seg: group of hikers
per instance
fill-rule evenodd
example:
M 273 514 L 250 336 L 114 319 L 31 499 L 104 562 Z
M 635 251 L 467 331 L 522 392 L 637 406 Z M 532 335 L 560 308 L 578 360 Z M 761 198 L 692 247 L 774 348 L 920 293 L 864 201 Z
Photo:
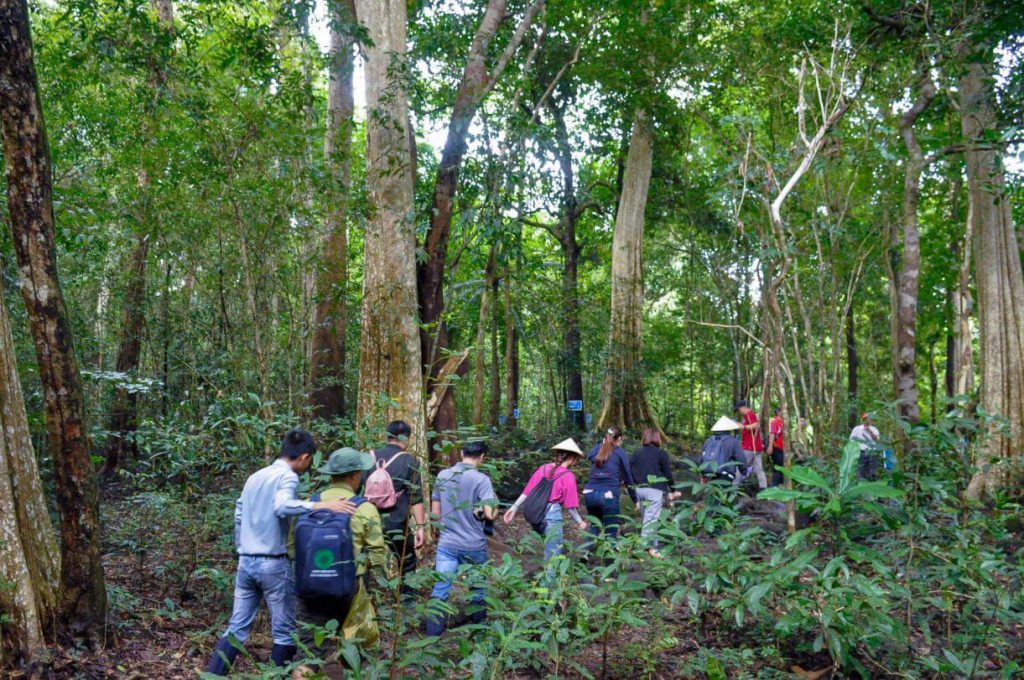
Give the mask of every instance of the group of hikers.
M 269 611 L 272 638 L 271 661 L 280 668 L 291 664 L 300 644 L 304 661 L 293 672 L 294 679 L 313 676 L 312 659 L 325 660 L 328 642 L 322 630 L 334 619 L 338 635 L 367 648 L 377 645 L 380 630 L 368 589 L 370 571 L 390 579 L 400 576 L 398 592 L 404 604 L 415 599 L 406 577 L 417 568 L 417 554 L 425 545 L 429 519 L 437 518 L 436 577 L 423 627 L 428 636 L 442 636 L 450 623 L 447 602 L 459 567 L 467 564 L 472 593 L 467 613 L 471 624 L 486 621 L 485 583 L 471 566 L 488 563 L 488 538 L 500 511 L 492 481 L 481 466 L 489 450 L 485 441 L 471 441 L 460 446 L 461 461 L 437 474 L 430 497 L 430 517 L 426 514 L 419 461 L 405 449 L 413 432 L 408 424 L 398 419 L 387 426 L 387 445 L 368 454 L 345 446 L 333 452 L 318 471 L 331 481 L 306 501 L 298 498 L 299 476 L 310 469 L 318 446 L 310 433 L 296 428 L 285 435 L 277 460 L 248 477 L 234 510 L 235 542 L 238 558 L 232 613 L 207 665 L 208 674 L 227 675 L 245 644 L 262 601 Z M 662 433 L 654 427 L 643 431 L 642 444 L 631 456 L 622 448 L 623 432 L 611 426 L 587 455 L 571 437 L 552 447 L 553 461 L 536 468 L 517 500 L 504 512 L 503 521 L 509 525 L 519 513 L 544 539 L 545 578 L 550 578 L 557 560 L 564 555 L 563 509 L 580 530 L 589 532 L 582 551 L 589 556 L 599 538 L 615 543 L 621 519 L 620 499 L 623 487 L 642 514 L 641 540 L 652 558 L 660 558 L 656 524 L 665 502 L 678 499 L 670 457 L 662 448 Z M 738 484 L 752 474 L 762 489 L 768 485 L 762 458 L 766 448 L 756 414 L 743 400 L 736 405 L 739 422 L 725 415 L 717 420 L 703 446 L 698 466 L 702 477 Z M 767 428 L 776 484 L 781 483 L 785 441 L 783 419 L 777 411 Z M 869 458 L 879 435 L 867 415 L 850 437 L 862 444 L 861 475 L 874 474 Z M 579 486 L 573 469 L 586 458 L 590 468 L 581 493 L 587 516 L 581 516 Z M 811 427 L 802 421 L 805 436 Z

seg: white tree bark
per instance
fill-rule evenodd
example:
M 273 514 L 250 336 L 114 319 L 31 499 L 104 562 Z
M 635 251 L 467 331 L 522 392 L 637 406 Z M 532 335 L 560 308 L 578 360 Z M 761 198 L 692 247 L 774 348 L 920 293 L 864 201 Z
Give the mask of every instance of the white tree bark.
M 426 463 L 424 405 L 416 291 L 416 241 L 412 217 L 414 181 L 410 150 L 410 135 L 407 96 L 405 85 L 406 63 L 407 3 L 403 0 L 357 0 L 356 7 L 357 19 L 365 28 L 373 45 L 367 47 L 365 72 L 367 113 L 366 175 L 372 213 L 366 227 L 359 388 L 357 420 L 379 422 L 395 418 L 405 419 L 414 430 L 410 450 Z
M 1013 470 L 1019 466 L 1024 448 L 1024 331 L 1024 287 L 1019 246 L 1012 220 L 1011 206 L 1005 190 L 1004 171 L 998 151 L 992 146 L 989 136 L 997 128 L 990 57 L 983 64 L 973 53 L 960 80 L 962 132 L 968 147 L 965 153 L 968 182 L 969 213 L 975 241 L 974 247 L 981 357 L 980 403 L 986 412 L 1006 417 L 1011 430 L 1005 438 L 992 431 L 979 448 L 977 459 L 978 470 L 968 486 L 967 495 L 974 498 L 993 493 L 1011 483 Z
M 0 285 L 0 580 L 12 584 L 11 588 L 0 588 L 0 610 L 12 618 L 9 635 L 24 658 L 31 658 L 34 651 L 44 646 L 44 632 L 56 607 L 60 574 L 60 555 L 48 513 L 29 432 L 16 363 L 11 329 Z
M 634 119 L 614 233 L 612 253 L 612 282 L 610 336 L 607 367 L 603 388 L 603 403 L 598 425 L 602 430 L 613 425 L 636 430 L 657 425 L 646 398 L 642 365 L 642 324 L 644 295 L 643 272 L 643 237 L 646 206 L 652 170 L 653 138 L 645 112 L 637 109 Z

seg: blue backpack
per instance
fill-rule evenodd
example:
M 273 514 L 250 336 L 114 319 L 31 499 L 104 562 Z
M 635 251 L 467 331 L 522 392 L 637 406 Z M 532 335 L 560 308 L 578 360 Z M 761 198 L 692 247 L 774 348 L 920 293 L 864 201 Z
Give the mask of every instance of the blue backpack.
M 320 510 L 302 516 L 295 526 L 295 575 L 297 596 L 303 598 L 322 598 L 349 599 L 355 595 L 358 589 L 356 578 L 356 561 L 349 514 Z M 357 507 L 367 499 L 357 496 L 350 499 Z M 320 494 L 315 494 L 310 499 L 315 502 L 320 501 Z

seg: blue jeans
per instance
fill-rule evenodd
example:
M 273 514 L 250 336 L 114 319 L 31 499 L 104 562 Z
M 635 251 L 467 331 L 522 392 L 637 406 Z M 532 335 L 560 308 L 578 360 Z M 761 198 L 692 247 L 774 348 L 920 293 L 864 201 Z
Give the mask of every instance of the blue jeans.
M 244 643 L 249 634 L 261 602 L 265 600 L 271 619 L 271 630 L 274 644 L 294 645 L 296 603 L 293 570 L 289 559 L 246 556 L 240 556 L 235 583 L 233 611 L 223 638 L 232 634 L 240 643 Z
M 620 493 L 618 488 L 611 489 L 596 487 L 587 487 L 584 491 L 585 504 L 588 514 L 598 522 L 590 522 L 589 533 L 595 538 L 603 532 L 612 543 L 617 539 L 618 530 L 621 519 L 620 514 Z
M 545 519 L 546 524 L 545 537 L 544 558 L 546 563 L 553 557 L 562 554 L 564 541 L 562 507 L 561 503 L 550 503 L 547 508 Z
M 482 565 L 488 561 L 488 554 L 486 548 L 478 550 L 462 550 L 438 546 L 436 553 L 436 561 L 435 568 L 441 579 L 434 585 L 431 597 L 447 601 L 458 567 L 463 564 Z M 486 585 L 481 575 L 476 574 L 478 583 L 473 590 L 472 602 L 483 606 L 486 594 Z

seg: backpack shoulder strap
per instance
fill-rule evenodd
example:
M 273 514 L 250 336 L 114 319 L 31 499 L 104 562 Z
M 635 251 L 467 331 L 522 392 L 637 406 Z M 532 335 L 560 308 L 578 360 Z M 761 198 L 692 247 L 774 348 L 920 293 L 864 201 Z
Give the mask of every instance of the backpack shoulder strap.
M 357 495 L 352 497 L 348 499 L 357 507 L 368 501 L 365 497 Z
M 571 471 L 567 469 L 565 469 L 562 473 L 555 476 L 552 479 L 553 482 L 566 475 L 571 473 Z
M 405 453 L 405 451 L 400 451 L 395 454 L 386 461 L 383 468 L 386 469 L 399 457 Z

